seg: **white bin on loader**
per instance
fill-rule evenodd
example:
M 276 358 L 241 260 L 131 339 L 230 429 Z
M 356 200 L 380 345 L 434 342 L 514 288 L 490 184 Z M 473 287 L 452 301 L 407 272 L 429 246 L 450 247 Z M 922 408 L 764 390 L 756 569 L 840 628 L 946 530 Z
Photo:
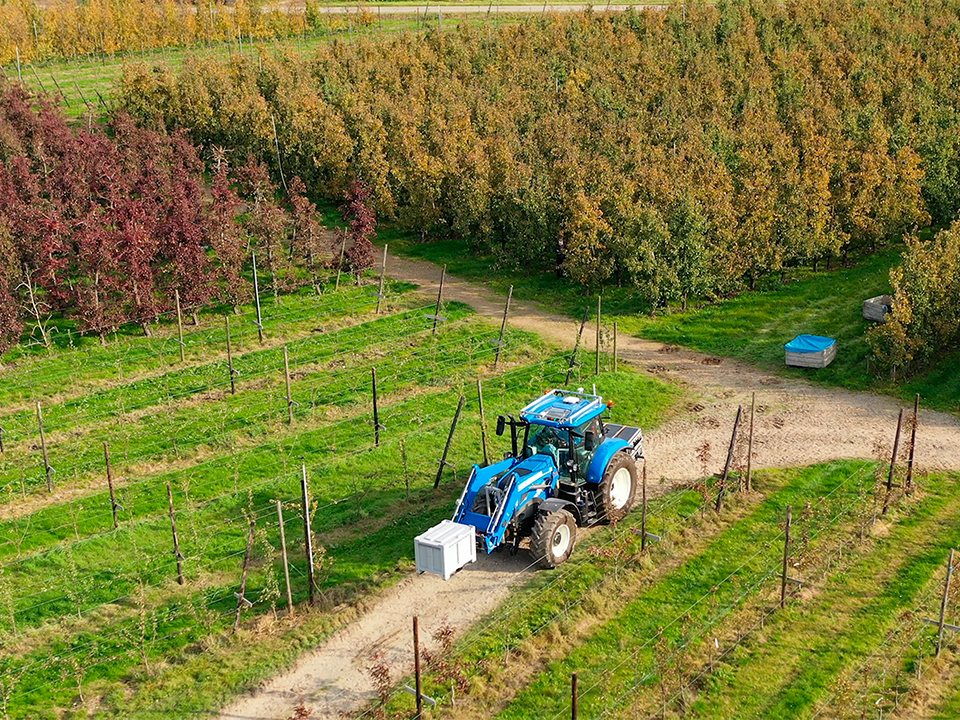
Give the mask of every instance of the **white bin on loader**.
M 475 527 L 447 520 L 443 521 L 415 539 L 415 559 L 418 574 L 426 572 L 442 576 L 444 580 L 449 579 L 455 572 L 468 563 L 476 561 Z

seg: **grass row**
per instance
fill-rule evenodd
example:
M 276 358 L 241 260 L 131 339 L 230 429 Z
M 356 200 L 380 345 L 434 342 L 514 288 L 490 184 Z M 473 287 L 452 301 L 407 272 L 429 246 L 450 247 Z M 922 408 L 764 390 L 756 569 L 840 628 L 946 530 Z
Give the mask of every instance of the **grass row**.
M 25 341 L 4 354 L 3 385 L 0 389 L 0 404 L 7 407 L 86 392 L 133 379 L 161 376 L 181 367 L 175 317 L 166 317 L 152 327 L 150 337 L 144 337 L 139 326 L 125 325 L 102 345 L 97 338 L 75 334 L 66 321 L 59 321 L 50 334 L 54 344 L 49 350 L 37 342 Z M 376 309 L 376 299 L 370 286 L 344 283 L 339 290 L 317 295 L 309 287 L 281 296 L 280 304 L 262 295 L 262 322 L 266 343 L 275 344 L 279 339 L 295 340 L 326 326 L 330 321 L 364 318 Z M 198 325 L 184 324 L 184 355 L 188 367 L 226 355 L 226 332 L 224 315 L 230 316 L 232 349 L 238 355 L 260 348 L 254 307 L 241 306 L 239 314 L 225 308 L 214 308 L 198 313 Z M 412 284 L 392 282 L 387 286 L 389 312 L 410 307 Z
M 145 465 L 161 462 L 180 462 L 198 453 L 221 454 L 239 441 L 249 441 L 278 430 L 288 417 L 281 360 L 274 374 L 235 395 L 217 391 L 199 396 L 193 401 L 173 400 L 160 407 L 109 417 L 100 422 L 47 437 L 49 462 L 57 471 L 55 482 L 81 483 L 90 476 L 102 480 L 104 473 L 103 441 L 109 442 L 116 467 L 128 473 L 142 472 Z M 330 368 L 326 362 L 293 376 L 291 394 L 297 405 L 294 410 L 295 421 L 313 418 L 320 411 L 330 414 L 337 407 L 362 405 L 369 407 L 371 396 L 371 366 L 378 369 L 378 390 L 387 393 L 435 385 L 449 377 L 491 360 L 495 351 L 490 341 L 497 331 L 476 318 L 451 324 L 434 338 L 428 332 L 389 339 L 385 337 L 375 358 L 365 353 L 347 353 Z M 23 443 L 9 451 L 0 465 L 0 484 L 11 495 L 45 487 L 44 460 L 37 443 Z M 519 333 L 510 333 L 511 342 L 519 342 Z M 451 308 L 451 314 L 462 314 Z

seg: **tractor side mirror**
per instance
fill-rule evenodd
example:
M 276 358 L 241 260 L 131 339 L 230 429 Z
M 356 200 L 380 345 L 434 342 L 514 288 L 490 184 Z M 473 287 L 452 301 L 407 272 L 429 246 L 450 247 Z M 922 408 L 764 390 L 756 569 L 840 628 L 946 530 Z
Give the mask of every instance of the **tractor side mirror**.
M 504 433 L 506 425 L 506 420 L 504 416 L 500 415 L 497 420 L 496 429 L 496 436 L 502 436 Z
M 596 434 L 591 431 L 586 431 L 584 438 L 584 448 L 587 452 L 591 452 L 595 450 L 597 445 L 596 440 Z

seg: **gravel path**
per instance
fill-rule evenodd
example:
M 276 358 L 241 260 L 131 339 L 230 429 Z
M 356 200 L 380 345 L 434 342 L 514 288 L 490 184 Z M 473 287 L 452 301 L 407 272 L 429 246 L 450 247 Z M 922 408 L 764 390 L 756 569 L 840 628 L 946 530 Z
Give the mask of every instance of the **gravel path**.
M 753 467 L 796 467 L 835 459 L 876 457 L 877 445 L 891 447 L 900 403 L 885 396 L 824 388 L 770 374 L 734 360 L 713 358 L 686 350 L 663 351 L 664 345 L 629 336 L 617 339 L 621 359 L 687 389 L 689 405 L 670 423 L 645 435 L 650 480 L 671 484 L 703 475 L 697 448 L 710 443 L 710 472 L 721 469 L 738 403 L 749 407 L 751 392 L 758 394 Z M 363 669 L 375 651 L 382 651 L 395 674 L 411 671 L 410 627 L 413 614 L 421 616 L 421 638 L 427 638 L 444 621 L 460 631 L 493 610 L 528 573 L 528 555 L 521 553 L 513 559 L 506 555 L 486 556 L 445 582 L 434 576 L 410 576 L 386 592 L 373 608 L 317 649 L 303 656 L 292 670 L 268 682 L 255 694 L 241 698 L 221 713 L 223 720 L 286 719 L 301 700 L 314 710 L 313 717 L 325 720 L 348 715 L 373 697 L 372 684 Z M 916 452 L 919 470 L 960 470 L 960 419 L 948 414 L 921 410 Z M 563 349 L 573 346 L 577 327 L 575 320 L 553 314 L 534 303 L 515 300 L 511 307 L 510 326 L 534 332 Z M 488 289 L 447 275 L 444 286 L 444 299 L 465 302 L 483 316 L 500 319 L 505 300 Z M 439 269 L 433 264 L 389 256 L 389 276 L 419 284 L 424 292 L 436 297 Z M 590 331 L 584 333 L 589 348 Z

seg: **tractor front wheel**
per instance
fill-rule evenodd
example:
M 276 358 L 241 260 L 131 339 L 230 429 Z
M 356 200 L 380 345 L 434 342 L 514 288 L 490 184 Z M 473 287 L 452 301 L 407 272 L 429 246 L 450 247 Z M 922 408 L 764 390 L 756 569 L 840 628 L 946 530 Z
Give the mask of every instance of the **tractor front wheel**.
M 531 538 L 531 552 L 543 567 L 552 569 L 564 563 L 572 554 L 576 540 L 577 525 L 572 514 L 564 509 L 551 512 L 538 514 L 535 520 Z
M 636 464 L 632 457 L 624 452 L 616 452 L 609 462 L 605 471 L 598 490 L 599 503 L 608 522 L 617 522 L 633 509 L 636 499 L 638 486 Z

